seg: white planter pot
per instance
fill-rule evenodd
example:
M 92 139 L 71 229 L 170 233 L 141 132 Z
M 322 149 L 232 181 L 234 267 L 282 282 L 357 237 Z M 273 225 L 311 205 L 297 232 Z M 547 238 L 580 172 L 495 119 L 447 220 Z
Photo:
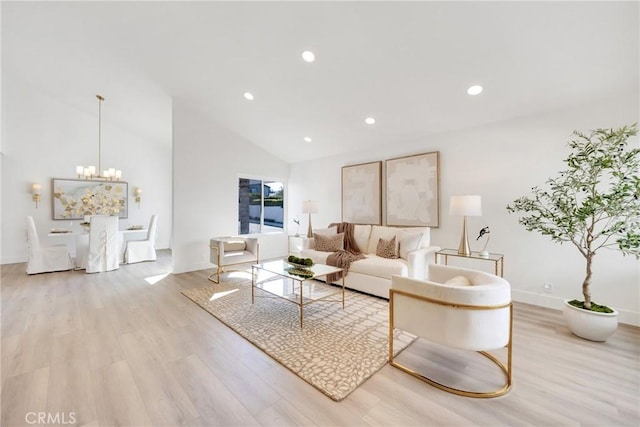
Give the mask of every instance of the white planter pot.
M 618 313 L 615 309 L 613 313 L 599 313 L 574 307 L 565 300 L 564 305 L 563 315 L 570 331 L 574 334 L 582 338 L 593 341 L 605 341 L 614 333 L 617 328 L 618 322 Z

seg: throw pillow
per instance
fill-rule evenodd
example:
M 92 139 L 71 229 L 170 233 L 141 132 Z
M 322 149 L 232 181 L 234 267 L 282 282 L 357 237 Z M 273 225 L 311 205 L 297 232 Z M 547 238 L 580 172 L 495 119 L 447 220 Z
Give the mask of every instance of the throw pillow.
M 396 254 L 396 237 L 394 236 L 391 240 L 387 240 L 380 238 L 378 241 L 376 251 L 376 255 L 385 258 L 393 259 L 398 258 Z
M 326 235 L 318 234 L 314 233 L 315 250 L 319 251 L 328 252 L 333 252 L 338 251 L 343 249 L 344 233 L 340 233 L 333 235 Z
M 455 276 L 445 282 L 445 285 L 456 286 L 470 286 L 472 285 L 468 278 L 464 276 Z
M 407 260 L 408 256 L 408 253 L 418 249 L 422 240 L 423 236 L 422 232 L 415 233 L 411 233 L 406 231 L 402 231 L 400 235 L 399 252 L 400 258 Z
M 314 229 L 313 232 L 314 234 L 329 235 L 336 235 L 337 233 L 337 226 L 332 226 L 334 227 L 330 227 L 322 229 Z
M 387 240 L 391 239 L 399 234 L 400 229 L 393 227 L 382 226 L 378 226 L 374 225 L 372 227 L 368 247 L 366 250 L 366 253 L 375 254 L 377 246 L 378 240 L 382 238 Z M 364 253 L 365 249 L 360 248 Z M 396 256 L 397 254 L 397 247 L 396 249 Z

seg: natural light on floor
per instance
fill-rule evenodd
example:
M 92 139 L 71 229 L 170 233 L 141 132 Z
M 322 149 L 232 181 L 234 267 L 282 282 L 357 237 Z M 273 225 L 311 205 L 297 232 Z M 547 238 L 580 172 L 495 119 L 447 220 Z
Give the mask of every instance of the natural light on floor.
M 145 281 L 151 285 L 154 285 L 168 276 L 171 273 L 164 273 L 162 274 L 145 278 Z
M 233 272 L 229 272 L 226 277 L 235 278 L 251 277 L 251 272 L 249 271 L 235 271 Z
M 235 292 L 239 290 L 238 288 L 222 292 L 215 292 L 209 300 L 212 301 L 219 298 L 226 296 Z

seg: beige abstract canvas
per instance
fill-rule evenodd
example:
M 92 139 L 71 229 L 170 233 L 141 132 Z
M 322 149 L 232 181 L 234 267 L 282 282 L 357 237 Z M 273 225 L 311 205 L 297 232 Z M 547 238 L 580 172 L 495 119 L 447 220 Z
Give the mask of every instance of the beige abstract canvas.
M 386 160 L 386 224 L 394 226 L 420 226 L 439 227 L 439 152 L 431 152 L 422 154 Z
M 368 163 L 355 165 L 345 166 L 342 169 L 342 221 L 358 224 L 365 224 L 382 225 L 381 186 L 381 175 L 382 161 L 377 161 Z

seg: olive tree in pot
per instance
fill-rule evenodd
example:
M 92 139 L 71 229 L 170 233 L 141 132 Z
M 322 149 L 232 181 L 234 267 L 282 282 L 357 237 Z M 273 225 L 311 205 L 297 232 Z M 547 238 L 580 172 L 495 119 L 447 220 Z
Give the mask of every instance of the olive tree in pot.
M 566 159 L 567 169 L 559 173 L 558 177 L 548 179 L 544 188 L 532 187 L 532 196 L 518 198 L 506 207 L 510 213 L 521 212 L 525 214 L 518 221 L 529 231 L 536 231 L 560 243 L 568 242 L 575 246 L 586 261 L 586 274 L 582 283 L 583 301 L 565 301 L 564 316 L 570 331 L 583 338 L 595 341 L 605 341 L 617 328 L 617 311 L 592 302 L 590 287 L 594 257 L 599 249 L 614 249 L 625 255 L 640 257 L 640 148 L 627 148 L 629 138 L 637 134 L 637 124 L 616 129 L 599 129 L 584 133 L 575 130 L 568 144 L 572 151 Z

